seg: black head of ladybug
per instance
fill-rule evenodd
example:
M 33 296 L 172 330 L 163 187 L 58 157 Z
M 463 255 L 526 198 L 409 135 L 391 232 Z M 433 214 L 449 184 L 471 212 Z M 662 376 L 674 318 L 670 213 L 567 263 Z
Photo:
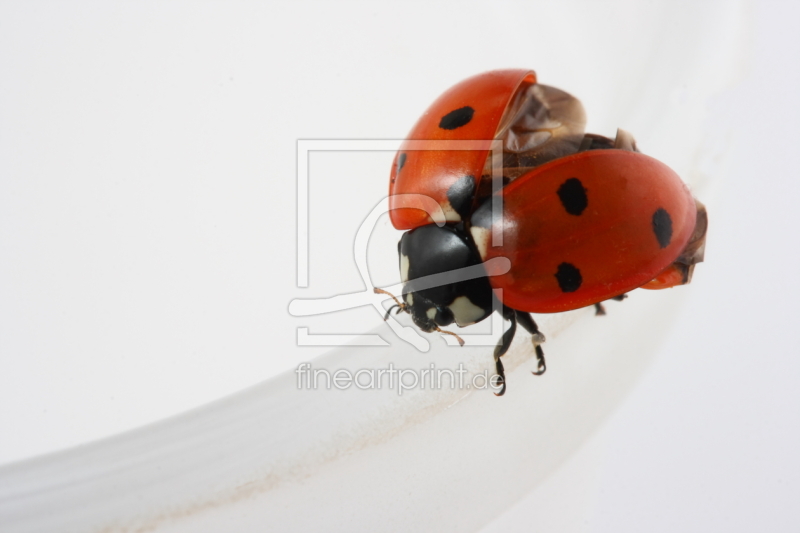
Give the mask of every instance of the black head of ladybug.
M 454 226 L 448 225 L 441 227 L 431 224 L 410 231 L 404 234 L 398 246 L 399 251 L 401 276 L 404 283 L 403 291 L 404 309 L 410 313 L 415 324 L 426 333 L 455 322 L 461 327 L 481 321 L 492 313 L 493 293 L 486 275 L 466 280 L 460 269 L 481 265 L 481 260 L 467 234 L 460 225 Z M 438 274 L 442 275 L 432 287 L 425 278 Z

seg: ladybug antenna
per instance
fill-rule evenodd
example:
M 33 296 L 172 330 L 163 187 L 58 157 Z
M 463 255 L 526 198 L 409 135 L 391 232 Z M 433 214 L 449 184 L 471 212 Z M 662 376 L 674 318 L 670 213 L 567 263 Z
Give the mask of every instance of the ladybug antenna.
M 448 334 L 454 336 L 457 340 L 460 346 L 464 346 L 465 343 L 463 339 L 455 333 L 449 331 L 443 330 L 437 326 L 436 325 L 435 330 L 441 333 Z
M 382 294 L 390 296 L 394 300 L 396 305 L 390 307 L 387 311 L 384 318 L 385 322 L 388 319 L 391 312 L 394 308 L 399 308 L 396 314 L 402 311 L 407 311 L 407 304 L 399 301 L 395 296 L 388 292 L 380 288 L 374 287 L 373 290 L 375 294 Z
M 407 311 L 408 304 L 400 301 L 393 295 L 387 291 L 374 286 L 373 290 L 375 294 L 382 294 L 390 296 L 395 301 L 395 305 L 391 306 L 387 311 L 384 318 L 385 322 L 389 318 L 390 314 L 393 309 L 398 308 L 396 314 L 402 311 Z M 463 339 L 455 333 L 441 329 L 437 326 L 435 326 L 435 330 L 442 333 L 454 336 L 457 340 L 460 346 L 464 346 L 465 343 Z

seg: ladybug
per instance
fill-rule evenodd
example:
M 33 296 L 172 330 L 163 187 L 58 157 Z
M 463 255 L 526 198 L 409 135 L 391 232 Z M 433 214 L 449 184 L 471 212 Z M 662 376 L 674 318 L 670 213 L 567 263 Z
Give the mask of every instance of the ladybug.
M 442 94 L 420 118 L 395 156 L 390 176 L 390 217 L 394 227 L 405 231 L 398 245 L 403 301 L 389 309 L 408 312 L 421 331 L 455 334 L 440 328 L 456 323 L 460 328 L 482 321 L 498 308 L 510 323 L 494 351 L 500 396 L 507 390 L 501 357 L 509 348 L 518 324 L 531 333 L 537 358 L 537 376 L 547 368 L 541 344 L 545 339 L 530 313 L 555 313 L 595 305 L 596 314 L 605 314 L 601 302 L 610 299 L 622 300 L 634 288 L 665 289 L 690 282 L 694 265 L 703 260 L 707 218 L 704 206 L 695 200 L 679 176 L 666 165 L 639 152 L 632 135 L 619 129 L 614 140 L 584 131 L 586 116 L 580 101 L 564 91 L 537 83 L 535 72 L 528 70 L 497 70 L 465 79 Z M 430 197 L 442 207 L 446 221 L 442 226 L 435 224 L 421 202 L 398 197 L 408 194 Z M 479 268 L 480 276 L 465 279 L 463 268 Z M 505 270 L 499 267 L 495 258 L 507 258 Z M 428 276 L 440 275 L 432 288 Z

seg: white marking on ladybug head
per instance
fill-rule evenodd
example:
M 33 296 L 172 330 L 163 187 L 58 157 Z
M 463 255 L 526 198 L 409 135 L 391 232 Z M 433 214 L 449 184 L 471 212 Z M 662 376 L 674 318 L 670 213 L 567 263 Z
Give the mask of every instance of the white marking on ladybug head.
M 452 313 L 458 326 L 463 327 L 475 323 L 485 315 L 485 311 L 471 302 L 467 296 L 459 296 L 448 306 Z
M 449 201 L 445 201 L 440 204 L 445 215 L 446 222 L 461 222 L 461 217 L 457 211 L 453 208 Z
M 473 226 L 469 229 L 482 260 L 486 260 L 486 255 L 488 248 L 489 239 L 491 238 L 491 230 L 489 229 L 477 226 Z
M 437 311 L 435 307 L 432 307 L 428 309 L 426 313 L 427 317 L 432 320 L 435 318 Z
M 403 283 L 408 283 L 409 263 L 409 259 L 407 255 L 400 254 L 400 267 L 401 279 Z

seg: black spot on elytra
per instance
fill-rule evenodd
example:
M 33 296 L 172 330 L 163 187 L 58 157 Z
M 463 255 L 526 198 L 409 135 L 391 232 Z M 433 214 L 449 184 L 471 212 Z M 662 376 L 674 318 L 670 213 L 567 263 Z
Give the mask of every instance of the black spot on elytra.
M 406 153 L 402 153 L 398 155 L 397 166 L 397 172 L 399 173 L 404 165 L 406 161 L 407 155 Z
M 473 201 L 476 184 L 473 176 L 464 176 L 457 181 L 448 189 L 447 194 L 448 199 L 452 207 L 460 216 L 463 221 L 469 216 Z
M 577 216 L 581 215 L 588 205 L 588 200 L 586 190 L 579 179 L 575 178 L 569 178 L 560 186 L 557 192 L 563 206 L 569 214 Z
M 442 117 L 439 124 L 439 127 L 446 130 L 452 130 L 463 126 L 469 123 L 473 117 L 474 111 L 472 107 L 466 106 L 452 111 Z
M 673 230 L 672 229 L 672 221 L 668 212 L 662 208 L 658 208 L 652 216 L 652 228 L 661 248 L 665 248 L 670 244 Z
M 562 291 L 566 293 L 576 291 L 581 285 L 583 280 L 579 269 L 569 263 L 564 262 L 559 265 L 555 276 Z

